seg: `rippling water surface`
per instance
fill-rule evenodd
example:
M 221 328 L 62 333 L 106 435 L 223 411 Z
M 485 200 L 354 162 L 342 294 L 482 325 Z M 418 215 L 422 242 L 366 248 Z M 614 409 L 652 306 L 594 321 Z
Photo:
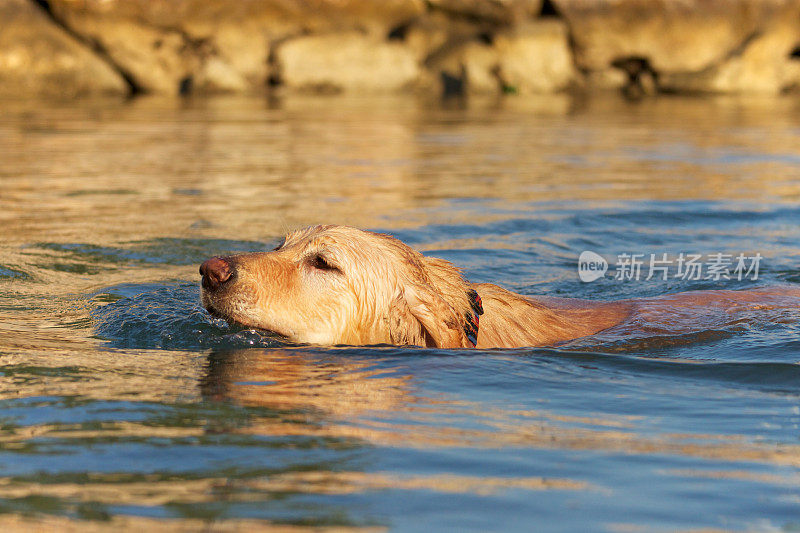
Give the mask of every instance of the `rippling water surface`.
M 616 531 L 701 529 L 794 531 L 800 528 L 800 309 L 723 320 L 705 316 L 693 332 L 650 331 L 631 336 L 600 335 L 555 348 L 477 351 L 297 346 L 263 332 L 237 329 L 208 315 L 199 304 L 197 264 L 223 252 L 270 249 L 287 230 L 313 223 L 343 223 L 392 233 L 421 251 L 456 262 L 472 281 L 493 281 L 524 294 L 610 299 L 665 294 L 688 289 L 738 288 L 800 282 L 800 105 L 796 100 L 664 99 L 630 104 L 615 99 L 578 101 L 565 97 L 440 105 L 409 99 L 308 98 L 280 100 L 96 101 L 65 105 L 5 101 L 0 118 L 0 526 L 183 529 L 285 526 L 292 531 L 320 527 L 413 531 L 513 530 Z M 657 279 L 582 283 L 577 276 L 577 257 L 589 249 L 612 260 L 620 253 L 762 254 L 758 281 Z

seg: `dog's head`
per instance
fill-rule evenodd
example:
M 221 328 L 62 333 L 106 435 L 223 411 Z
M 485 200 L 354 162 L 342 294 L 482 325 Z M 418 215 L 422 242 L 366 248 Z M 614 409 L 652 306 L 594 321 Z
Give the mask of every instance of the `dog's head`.
M 273 331 L 295 342 L 319 344 L 407 344 L 446 348 L 471 347 L 475 343 L 464 330 L 473 315 L 467 283 L 456 268 L 446 261 L 425 257 L 392 237 L 342 226 L 315 226 L 289 234 L 281 245 L 271 252 L 210 258 L 200 266 L 203 305 L 213 314 L 245 326 Z

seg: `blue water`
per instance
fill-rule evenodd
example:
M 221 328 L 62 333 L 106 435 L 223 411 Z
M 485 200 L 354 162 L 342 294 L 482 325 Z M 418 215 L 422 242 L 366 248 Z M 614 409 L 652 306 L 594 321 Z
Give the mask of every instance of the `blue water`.
M 556 347 L 506 350 L 437 350 L 402 347 L 327 347 L 294 345 L 268 333 L 238 328 L 210 316 L 199 303 L 197 265 L 212 254 L 271 249 L 286 230 L 303 223 L 338 221 L 393 234 L 415 248 L 458 264 L 472 282 L 491 281 L 525 294 L 607 299 L 653 296 L 688 290 L 800 284 L 800 184 L 795 178 L 797 159 L 785 147 L 799 132 L 770 129 L 786 112 L 734 107 L 716 118 L 720 137 L 703 134 L 696 101 L 678 101 L 651 109 L 625 105 L 543 115 L 540 110 L 429 110 L 409 125 L 405 112 L 385 116 L 380 105 L 356 116 L 331 111 L 313 119 L 287 105 L 245 118 L 240 107 L 167 110 L 104 106 L 94 115 L 56 109 L 60 121 L 89 121 L 103 131 L 94 141 L 114 145 L 106 171 L 125 160 L 131 165 L 106 178 L 93 169 L 42 170 L 42 162 L 3 156 L 32 176 L 37 170 L 58 192 L 31 192 L 20 180 L 12 182 L 11 224 L 19 229 L 2 247 L 0 309 L 6 316 L 0 354 L 0 516 L 39 523 L 112 525 L 122 517 L 131 529 L 159 523 L 196 528 L 211 526 L 385 527 L 399 531 L 596 531 L 702 529 L 792 531 L 800 530 L 800 309 L 702 322 L 690 333 L 650 332 L 627 337 L 602 334 Z M 579 281 L 576 261 L 584 249 L 614 260 L 621 253 L 762 254 L 758 280 L 615 280 L 611 274 L 589 284 Z M 293 197 L 313 194 L 277 174 L 295 172 L 300 183 L 312 183 L 333 166 L 342 172 L 306 212 Z M 242 211 L 239 207 L 268 191 L 285 203 L 280 222 L 271 222 L 269 210 Z M 266 124 L 299 143 L 311 131 L 342 131 L 295 153 Z M 173 144 L 152 133 L 205 122 L 211 126 Z M 103 160 L 80 135 L 49 162 L 77 153 Z M 389 130 L 402 147 L 383 150 L 373 145 L 376 123 Z M 21 114 L 15 142 L 36 153 L 40 131 L 26 133 Z M 199 167 L 162 152 L 188 157 L 199 150 L 208 161 Z M 56 205 L 63 209 L 53 222 L 32 216 Z M 132 141 L 142 160 L 119 154 Z M 419 184 L 403 171 L 411 166 L 421 175 Z M 243 163 L 224 164 L 233 151 Z M 252 133 L 256 146 L 237 143 Z M 479 168 L 469 159 L 483 149 Z M 772 134 L 768 144 L 749 140 Z M 551 129 L 554 137 L 533 135 Z

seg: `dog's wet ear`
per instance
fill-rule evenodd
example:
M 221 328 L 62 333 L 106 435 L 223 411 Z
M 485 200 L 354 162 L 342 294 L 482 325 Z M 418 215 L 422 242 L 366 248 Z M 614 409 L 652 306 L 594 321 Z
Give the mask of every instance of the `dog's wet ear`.
M 389 315 L 389 329 L 392 343 L 402 345 L 416 345 L 441 348 L 453 348 L 472 347 L 464 332 L 462 319 L 457 311 L 439 294 L 430 286 L 420 283 L 408 283 L 391 303 Z

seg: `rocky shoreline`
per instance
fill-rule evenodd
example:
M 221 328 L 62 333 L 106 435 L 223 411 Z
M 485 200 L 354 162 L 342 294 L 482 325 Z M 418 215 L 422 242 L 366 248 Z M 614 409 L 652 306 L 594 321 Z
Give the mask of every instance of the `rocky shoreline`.
M 529 94 L 574 91 L 619 90 L 632 97 L 661 93 L 780 93 L 800 89 L 800 0 L 1 0 L 0 13 L 0 96 L 35 95 L 70 97 L 83 95 L 152 93 L 174 95 L 279 91 L 376 93 L 413 92 L 448 94 Z

